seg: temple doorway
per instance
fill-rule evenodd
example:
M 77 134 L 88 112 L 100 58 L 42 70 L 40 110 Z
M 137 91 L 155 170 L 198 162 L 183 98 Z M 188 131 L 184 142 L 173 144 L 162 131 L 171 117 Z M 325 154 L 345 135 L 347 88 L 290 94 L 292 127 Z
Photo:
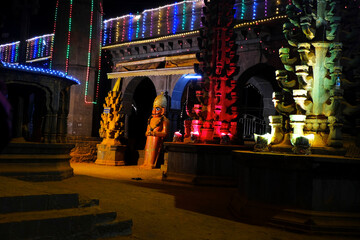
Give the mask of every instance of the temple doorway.
M 125 125 L 126 129 L 125 130 L 127 139 L 127 143 L 129 151 L 130 157 L 129 155 L 130 164 L 136 164 L 139 157 L 138 154 L 138 150 L 143 150 L 145 146 L 146 142 L 145 134 L 147 126 L 147 120 L 151 115 L 153 102 L 156 96 L 156 91 L 155 87 L 153 83 L 149 78 L 145 77 L 135 77 L 128 85 L 124 93 L 123 103 L 126 121 Z
M 238 89 L 239 129 L 240 134 L 245 140 L 254 138 L 254 133 L 259 134 L 263 134 L 270 131 L 269 124 L 269 115 L 275 115 L 276 113 L 272 100 L 272 93 L 277 89 L 275 77 L 275 70 L 264 64 L 259 64 L 244 72 L 240 77 L 238 81 Z

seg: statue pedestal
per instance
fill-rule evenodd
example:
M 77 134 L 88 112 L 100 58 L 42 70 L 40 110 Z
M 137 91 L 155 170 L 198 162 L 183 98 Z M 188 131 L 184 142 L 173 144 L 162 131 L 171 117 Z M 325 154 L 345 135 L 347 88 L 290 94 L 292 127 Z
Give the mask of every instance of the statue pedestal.
M 125 160 L 124 162 L 125 156 L 126 145 L 116 145 L 102 144 L 98 144 L 97 147 L 97 158 L 95 162 L 96 164 L 105 165 L 120 166 L 125 165 Z

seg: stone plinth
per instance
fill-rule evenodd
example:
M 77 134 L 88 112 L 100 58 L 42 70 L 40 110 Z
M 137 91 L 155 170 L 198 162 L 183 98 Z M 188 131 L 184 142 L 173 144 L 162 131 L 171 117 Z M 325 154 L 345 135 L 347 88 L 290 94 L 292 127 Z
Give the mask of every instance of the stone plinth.
M 167 170 L 166 176 L 162 180 L 181 182 L 202 185 L 219 185 L 236 186 L 238 174 L 232 159 L 232 150 L 239 150 L 248 148 L 247 146 L 233 145 L 205 144 L 172 143 L 171 143 L 165 141 L 164 145 L 168 153 Z
M 73 170 L 70 165 L 69 161 L 71 157 L 69 156 L 70 150 L 75 146 L 72 144 L 57 144 L 35 143 L 30 143 L 26 142 L 22 143 L 17 143 L 13 142 L 6 147 L 0 155 L 0 175 L 31 181 L 53 181 L 65 179 L 73 176 Z
M 265 224 L 275 225 L 292 229 L 310 232 L 352 234 L 360 234 L 360 159 L 321 155 L 301 155 L 260 152 L 262 153 L 234 151 L 234 156 L 239 172 L 239 190 L 238 195 L 231 204 L 231 208 L 236 215 L 250 221 Z
M 126 146 L 124 145 L 116 145 L 102 144 L 98 144 L 97 147 L 97 158 L 95 162 L 96 164 L 107 165 L 118 166 L 125 165 L 125 154 Z

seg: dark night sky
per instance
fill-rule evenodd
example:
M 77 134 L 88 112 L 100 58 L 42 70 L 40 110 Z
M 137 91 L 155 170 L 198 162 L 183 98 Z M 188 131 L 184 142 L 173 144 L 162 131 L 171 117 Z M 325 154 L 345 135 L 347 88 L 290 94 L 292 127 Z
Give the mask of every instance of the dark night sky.
M 104 14 L 104 19 L 107 19 L 124 15 L 130 13 L 134 13 L 141 12 L 146 9 L 159 7 L 168 4 L 174 3 L 178 0 L 158 0 L 154 1 L 148 0 L 103 0 Z M 27 0 L 29 2 L 38 2 L 38 9 L 36 13 L 31 16 L 29 35 L 29 38 L 45 34 L 52 33 L 53 29 L 53 24 L 56 0 Z M 14 4 L 24 2 L 25 0 L 14 0 L 5 2 L 0 9 L 0 43 L 8 43 L 14 41 L 19 40 L 19 30 L 18 32 L 19 25 L 18 23 L 21 17 L 18 10 L 14 8 Z M 5 34 L 9 32 L 9 35 Z

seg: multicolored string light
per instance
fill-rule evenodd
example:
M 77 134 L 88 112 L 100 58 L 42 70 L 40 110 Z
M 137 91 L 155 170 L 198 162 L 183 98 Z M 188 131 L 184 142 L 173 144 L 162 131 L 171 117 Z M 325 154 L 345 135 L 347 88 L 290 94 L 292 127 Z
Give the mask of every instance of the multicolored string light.
M 85 85 L 85 103 L 93 103 L 93 102 L 87 100 L 88 94 L 89 78 L 90 74 L 91 56 L 92 42 L 93 24 L 93 14 L 94 4 L 94 0 L 91 0 L 90 18 L 89 35 L 88 51 L 87 64 L 86 78 Z
M 56 3 L 54 18 L 53 31 L 53 37 L 51 42 L 50 53 L 51 57 L 50 59 L 49 68 L 52 69 L 53 57 L 53 52 L 55 37 L 56 28 L 57 20 L 58 8 L 59 4 L 59 0 L 57 0 Z
M 67 75 L 68 71 L 69 63 L 70 47 L 71 32 L 72 22 L 72 14 L 73 0 L 70 0 L 69 15 L 68 33 L 67 42 L 66 59 L 65 68 L 65 72 Z
M 199 29 L 194 31 L 184 33 L 180 33 L 172 35 L 165 36 L 149 39 L 132 42 L 122 43 L 111 45 L 105 46 L 101 49 L 110 49 L 114 48 L 127 46 L 128 47 L 132 45 L 143 44 L 150 43 L 172 39 L 177 39 L 175 38 L 190 36 L 199 34 Z M 281 19 L 287 18 L 287 15 L 279 15 L 281 16 L 277 16 L 265 19 L 261 19 L 249 22 L 245 22 L 235 25 L 234 28 L 238 28 L 254 26 L 264 23 Z
M 102 48 L 101 44 L 102 40 L 102 32 L 103 26 L 100 26 L 100 39 L 99 50 L 98 67 L 98 71 L 96 87 L 96 92 L 94 104 L 97 104 L 98 99 L 99 95 L 99 90 L 101 74 L 101 58 Z M 101 18 L 100 24 L 102 24 L 103 16 L 103 7 L 101 1 L 100 3 L 100 10 L 101 14 L 100 18 Z
M 7 43 L 9 44 L 4 44 L 0 45 L 0 60 L 5 62 L 9 62 L 13 63 L 18 61 L 18 51 L 20 42 L 18 40 L 17 42 Z

